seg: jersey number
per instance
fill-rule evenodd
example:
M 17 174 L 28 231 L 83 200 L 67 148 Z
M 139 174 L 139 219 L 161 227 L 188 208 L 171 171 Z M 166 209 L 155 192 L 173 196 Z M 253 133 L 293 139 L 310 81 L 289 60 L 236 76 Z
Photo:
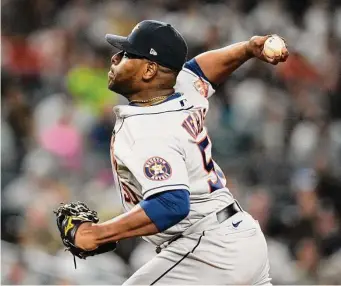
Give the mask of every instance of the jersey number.
M 117 164 L 114 154 L 114 144 L 115 138 L 113 135 L 111 139 L 110 149 L 112 166 L 113 172 L 115 172 L 116 173 L 116 177 L 122 193 L 124 199 L 127 203 L 131 203 L 135 205 L 139 203 L 139 200 L 136 194 L 131 190 L 129 186 L 123 183 L 120 179 L 117 173 Z
M 204 139 L 197 143 L 202 156 L 204 169 L 209 175 L 212 171 L 216 177 L 216 178 L 215 182 L 210 179 L 208 180 L 208 184 L 210 188 L 210 192 L 213 192 L 224 187 L 224 186 L 220 179 L 215 170 L 213 161 L 211 157 L 207 158 L 205 150 L 208 148 L 211 149 L 211 145 L 210 140 L 208 136 L 207 135 Z
M 139 200 L 136 194 L 130 189 L 128 185 L 127 185 L 122 182 L 121 182 L 123 193 L 124 200 L 128 203 L 131 203 L 135 205 L 139 203 Z

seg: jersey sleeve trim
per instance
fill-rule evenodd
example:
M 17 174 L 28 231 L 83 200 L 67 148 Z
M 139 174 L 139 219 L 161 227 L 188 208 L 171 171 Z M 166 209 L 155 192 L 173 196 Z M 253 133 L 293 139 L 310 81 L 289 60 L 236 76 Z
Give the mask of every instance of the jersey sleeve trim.
M 206 76 L 197 62 L 195 58 L 194 58 L 184 64 L 184 68 L 185 68 L 191 71 L 198 76 L 202 78 L 209 83 L 210 83 L 214 90 L 215 89 L 218 87 L 218 86 L 210 81 Z
M 169 228 L 175 225 L 185 218 L 188 214 L 190 210 L 190 204 L 189 193 L 187 190 L 179 189 L 178 190 L 174 190 L 156 194 L 157 195 L 152 196 L 147 199 L 140 202 L 140 205 L 144 210 L 147 215 L 156 226 L 160 232 L 164 231 Z
M 185 184 L 171 184 L 169 185 L 164 185 L 146 190 L 143 194 L 143 199 L 147 199 L 149 197 L 158 193 L 164 192 L 166 191 L 177 190 L 180 188 L 189 192 L 189 186 Z

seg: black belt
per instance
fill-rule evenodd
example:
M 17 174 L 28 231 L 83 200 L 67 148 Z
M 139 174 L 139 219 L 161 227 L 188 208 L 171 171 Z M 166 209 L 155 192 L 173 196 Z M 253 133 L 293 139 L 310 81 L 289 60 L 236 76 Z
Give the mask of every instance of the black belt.
M 223 222 L 237 213 L 243 211 L 238 202 L 236 200 L 235 202 L 226 207 L 218 212 L 216 214 L 218 222 L 221 223 Z M 183 236 L 181 235 L 183 234 L 179 234 L 177 235 L 168 241 L 168 245 Z M 156 253 L 160 253 L 161 252 L 161 248 L 162 247 L 158 246 L 156 248 Z
M 236 200 L 235 202 L 226 207 L 218 212 L 217 213 L 217 219 L 220 224 L 237 213 L 243 211 Z

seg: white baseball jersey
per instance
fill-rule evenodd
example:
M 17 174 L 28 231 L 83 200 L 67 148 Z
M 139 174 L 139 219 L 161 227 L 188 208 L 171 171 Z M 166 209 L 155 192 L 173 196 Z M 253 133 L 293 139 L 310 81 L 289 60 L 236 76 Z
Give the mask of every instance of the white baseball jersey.
M 182 189 L 190 191 L 190 211 L 188 216 L 181 222 L 161 233 L 144 238 L 154 244 L 159 245 L 173 236 L 184 231 L 194 223 L 211 213 L 223 208 L 233 202 L 233 198 L 226 186 L 226 181 L 223 173 L 217 164 L 213 161 L 211 152 L 212 144 L 204 126 L 204 121 L 209 107 L 208 98 L 215 92 L 210 83 L 185 66 L 178 76 L 174 94 L 166 101 L 160 104 L 148 107 L 129 106 L 115 106 L 116 122 L 111 142 L 111 157 L 114 175 L 120 192 L 124 208 L 128 211 L 141 201 L 155 194 L 176 189 Z

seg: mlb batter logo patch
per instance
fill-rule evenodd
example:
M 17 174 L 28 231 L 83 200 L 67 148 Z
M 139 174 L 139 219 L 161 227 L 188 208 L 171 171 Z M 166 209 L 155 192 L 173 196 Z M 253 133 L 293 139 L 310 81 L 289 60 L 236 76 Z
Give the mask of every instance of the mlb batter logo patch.
M 151 180 L 157 181 L 161 181 L 169 179 L 171 177 L 172 171 L 170 164 L 167 161 L 160 157 L 153 157 L 149 159 L 148 159 L 144 165 L 144 172 L 146 177 Z
M 208 84 L 201 78 L 200 78 L 194 82 L 194 86 L 195 88 L 202 96 L 207 97 L 208 93 Z

